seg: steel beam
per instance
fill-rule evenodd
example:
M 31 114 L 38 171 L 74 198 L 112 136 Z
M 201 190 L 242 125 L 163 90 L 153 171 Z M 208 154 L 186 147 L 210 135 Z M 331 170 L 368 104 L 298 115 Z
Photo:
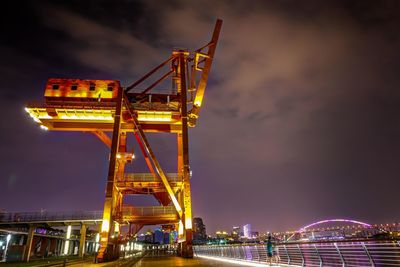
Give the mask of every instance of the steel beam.
M 177 147 L 181 147 L 182 151 L 177 154 L 182 156 L 182 170 L 178 171 L 182 171 L 183 183 L 183 208 L 184 212 L 183 219 L 182 217 L 185 230 L 185 241 L 182 247 L 182 256 L 188 258 L 193 258 L 192 237 L 192 213 L 191 200 L 190 177 L 189 155 L 188 146 L 188 124 L 187 101 L 186 69 L 187 65 L 187 56 L 185 52 L 181 52 L 179 56 L 180 79 L 181 91 L 181 108 L 182 130 L 181 138 L 178 137 L 178 141 L 183 143 Z
M 83 258 L 85 253 L 86 234 L 87 226 L 83 224 L 81 225 L 80 234 L 80 238 L 79 245 L 78 256 L 81 258 Z
M 97 261 L 102 261 L 107 260 L 113 258 L 114 250 L 112 243 L 110 243 L 113 232 L 114 227 L 113 222 L 113 214 L 114 210 L 113 203 L 114 183 L 116 175 L 117 159 L 116 158 L 119 146 L 121 126 L 121 119 L 123 99 L 123 89 L 119 87 L 118 91 L 117 104 L 114 117 L 114 123 L 112 141 L 110 160 L 109 166 L 107 183 L 106 188 L 106 194 L 103 215 L 103 219 L 101 231 L 100 236 L 100 247 L 99 252 L 97 256 Z
M 32 226 L 29 226 L 27 241 L 23 252 L 23 261 L 25 262 L 29 262 L 30 258 L 30 257 L 32 246 L 34 234 L 36 228 L 35 227 L 31 225 Z
M 112 141 L 108 135 L 107 135 L 102 131 L 96 130 L 98 131 L 94 131 L 90 132 L 92 133 L 100 139 L 103 143 L 107 145 L 107 147 L 111 148 Z
M 133 112 L 132 108 L 129 104 L 127 96 L 125 94 L 125 103 L 127 108 L 130 112 L 131 117 L 136 129 L 135 136 L 136 134 L 137 139 L 141 145 L 142 150 L 147 154 L 157 174 L 160 178 L 164 185 L 171 199 L 174 206 L 180 217 L 182 217 L 182 209 L 176 198 L 173 190 L 169 183 L 169 182 L 156 157 L 140 124 Z
M 208 78 L 215 52 L 219 37 L 220 32 L 222 25 L 222 20 L 218 19 L 215 26 L 211 41 L 204 47 L 200 48 L 197 52 L 196 58 L 198 59 L 198 56 L 204 57 L 204 67 L 202 68 L 202 72 L 201 77 L 199 82 L 191 111 L 189 112 L 190 120 L 190 126 L 194 127 L 200 111 Z M 207 54 L 203 54 L 199 51 L 208 46 L 208 50 Z M 194 67 L 197 68 L 197 66 Z

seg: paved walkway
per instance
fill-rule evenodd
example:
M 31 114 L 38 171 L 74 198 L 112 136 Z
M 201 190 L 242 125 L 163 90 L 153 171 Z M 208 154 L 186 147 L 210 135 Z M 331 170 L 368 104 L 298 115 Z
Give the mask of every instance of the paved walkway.
M 213 259 L 209 259 L 196 257 L 192 259 L 185 259 L 180 257 L 165 255 L 161 256 L 149 255 L 138 261 L 138 258 L 121 259 L 113 262 L 101 263 L 93 264 L 93 258 L 88 258 L 81 261 L 77 261 L 67 262 L 66 266 L 77 267 L 148 267 L 179 267 L 183 266 L 194 267 L 232 267 L 247 266 L 270 267 L 265 263 L 240 262 L 240 264 L 233 261 L 227 262 L 221 261 L 221 258 Z M 61 267 L 64 265 L 60 262 L 59 264 L 53 262 L 43 261 L 35 261 L 37 262 L 23 263 L 0 263 L 0 267 L 38 267 L 48 266 L 57 267 Z M 272 266 L 277 267 L 277 264 Z
M 185 259 L 180 257 L 166 256 L 162 257 L 145 257 L 136 263 L 133 267 L 179 267 L 183 266 L 196 267 L 225 267 L 232 266 L 230 267 L 246 266 L 256 266 L 249 263 L 249 265 L 244 262 L 240 264 L 236 264 L 232 262 L 223 262 L 215 260 L 209 259 L 200 258 L 196 257 L 192 259 Z M 269 266 L 266 264 L 256 264 L 262 266 Z
M 237 266 L 242 266 L 240 265 L 232 265 L 230 262 L 229 264 L 216 261 L 201 259 L 200 258 L 186 259 L 179 257 L 170 257 L 164 256 L 166 257 L 146 257 L 142 259 L 133 266 L 136 267 L 178 267 L 182 266 L 199 267 L 213 266 L 214 267 Z

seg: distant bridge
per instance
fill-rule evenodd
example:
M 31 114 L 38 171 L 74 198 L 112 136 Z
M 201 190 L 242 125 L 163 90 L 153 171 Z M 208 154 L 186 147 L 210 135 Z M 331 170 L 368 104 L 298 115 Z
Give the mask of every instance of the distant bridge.
M 326 219 L 328 220 L 323 220 L 315 222 L 300 228 L 299 231 L 299 232 L 303 232 L 317 225 L 328 223 L 336 222 L 349 223 L 355 224 L 358 225 L 369 228 L 373 227 L 372 225 L 367 223 L 355 220 L 345 219 Z

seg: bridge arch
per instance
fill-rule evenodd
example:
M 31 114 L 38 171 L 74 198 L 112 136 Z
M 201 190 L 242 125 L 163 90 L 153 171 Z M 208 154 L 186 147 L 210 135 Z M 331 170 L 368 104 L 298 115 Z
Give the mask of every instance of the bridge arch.
M 367 223 L 355 220 L 345 219 L 326 219 L 328 220 L 324 220 L 318 221 L 302 227 L 297 231 L 299 232 L 303 232 L 307 230 L 307 229 L 316 225 L 325 224 L 323 223 L 340 222 L 351 223 L 361 225 L 365 227 L 371 228 L 373 226 Z

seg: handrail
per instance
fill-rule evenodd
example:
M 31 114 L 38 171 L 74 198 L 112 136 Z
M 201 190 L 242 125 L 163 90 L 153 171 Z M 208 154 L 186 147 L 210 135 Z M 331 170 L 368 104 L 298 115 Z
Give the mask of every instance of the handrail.
M 132 206 L 123 206 L 122 208 L 122 212 L 123 216 L 150 216 L 171 215 L 175 215 L 177 214 L 175 208 L 172 206 L 148 206 L 144 207 Z
M 277 252 L 280 257 L 280 263 L 284 263 L 287 266 L 318 266 L 322 267 L 327 266 L 332 267 L 355 266 L 400 266 L 400 242 L 388 240 L 382 241 L 372 241 L 358 242 L 350 241 L 337 243 L 335 242 L 315 243 L 311 244 L 306 243 L 300 244 L 283 244 L 277 245 Z M 237 259 L 246 261 L 257 262 L 267 262 L 266 245 L 247 245 L 202 245 L 194 246 L 195 255 Z
M 121 181 L 124 182 L 163 182 L 157 177 L 156 177 L 151 173 L 126 173 L 124 177 L 125 179 Z M 177 182 L 181 180 L 178 173 L 166 173 L 166 178 L 167 176 L 168 181 L 173 182 Z
M 17 223 L 28 222 L 39 222 L 62 221 L 76 221 L 93 220 L 97 221 L 98 220 L 102 220 L 102 216 L 103 212 L 101 211 L 86 211 L 64 212 L 56 212 L 40 211 L 35 212 L 0 212 L 0 223 L 12 223 L 19 222 Z

